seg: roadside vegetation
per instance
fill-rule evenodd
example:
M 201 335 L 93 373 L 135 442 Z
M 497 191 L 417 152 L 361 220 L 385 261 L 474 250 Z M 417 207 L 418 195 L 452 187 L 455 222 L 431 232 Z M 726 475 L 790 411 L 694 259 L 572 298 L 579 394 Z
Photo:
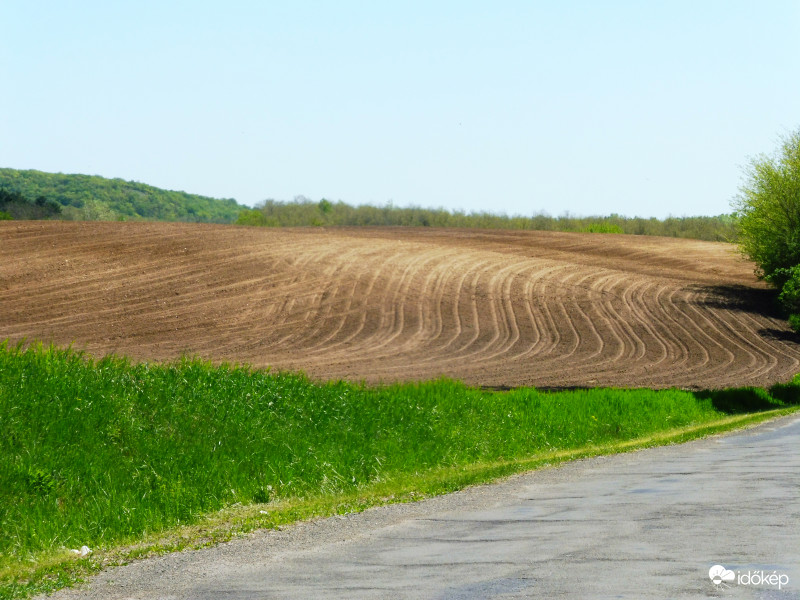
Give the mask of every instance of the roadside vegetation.
M 77 174 L 57 174 L 31 170 L 20 170 L 1 168 L 0 173 L 0 193 L 0 209 L 14 219 L 119 220 L 140 220 L 232 223 L 245 207 L 230 199 L 217 199 L 179 191 L 170 191 L 136 182 Z M 14 201 L 8 204 L 9 208 L 2 208 L 2 198 L 14 195 Z M 39 210 L 43 206 L 52 210 L 46 211 Z
M 800 380 L 771 388 L 711 391 L 588 389 L 548 392 L 528 388 L 502 392 L 470 388 L 450 380 L 371 387 L 342 382 L 314 383 L 301 375 L 260 371 L 187 359 L 171 364 L 135 364 L 117 356 L 95 360 L 76 351 L 51 347 L 14 345 L 0 344 L 0 597 L 18 597 L 63 586 L 103 566 L 144 554 L 212 543 L 258 527 L 273 527 L 302 518 L 352 511 L 387 502 L 407 501 L 568 459 L 688 439 L 762 420 L 797 408 L 800 401 Z M 94 551 L 83 559 L 68 551 L 85 545 Z
M 731 214 L 711 217 L 672 217 L 662 220 L 654 218 L 626 217 L 619 215 L 579 217 L 566 215 L 557 217 L 540 214 L 529 217 L 516 215 L 510 216 L 486 212 L 472 213 L 415 207 L 404 208 L 387 205 L 381 207 L 368 205 L 352 206 L 340 201 L 335 203 L 325 199 L 315 202 L 301 196 L 290 202 L 267 200 L 254 209 L 242 210 L 236 224 L 273 227 L 318 226 L 394 226 L 439 227 L 526 230 L 645 235 L 698 239 L 712 241 L 734 241 L 736 237 L 736 220 Z
M 752 160 L 746 173 L 747 177 L 734 204 L 737 210 L 740 233 L 739 239 L 743 253 L 757 264 L 759 275 L 779 291 L 778 299 L 794 330 L 800 332 L 800 129 L 784 138 L 777 152 L 773 156 L 762 155 Z

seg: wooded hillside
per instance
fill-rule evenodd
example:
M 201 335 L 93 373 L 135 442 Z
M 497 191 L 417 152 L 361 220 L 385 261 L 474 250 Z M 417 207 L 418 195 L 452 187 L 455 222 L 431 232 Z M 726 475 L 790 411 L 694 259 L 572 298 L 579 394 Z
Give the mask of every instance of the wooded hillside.
M 219 199 L 178 191 L 165 190 L 141 183 L 119 179 L 109 179 L 98 176 L 75 174 L 48 173 L 35 170 L 20 170 L 1 168 L 0 173 L 0 189 L 21 198 L 29 204 L 49 202 L 57 204 L 63 210 L 44 216 L 33 210 L 23 210 L 21 206 L 5 211 L 15 218 L 58 218 L 72 220 L 139 220 L 229 223 L 235 221 L 241 210 L 246 208 L 232 199 Z

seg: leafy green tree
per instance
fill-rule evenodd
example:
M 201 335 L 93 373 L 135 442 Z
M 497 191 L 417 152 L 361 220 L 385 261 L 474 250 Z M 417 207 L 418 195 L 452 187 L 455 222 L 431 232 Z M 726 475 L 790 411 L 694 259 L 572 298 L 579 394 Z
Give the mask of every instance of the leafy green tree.
M 779 298 L 782 305 L 790 314 L 789 321 L 792 326 L 796 331 L 800 332 L 800 263 L 794 267 L 787 270 L 787 278 L 782 288 Z
M 740 242 L 742 249 L 758 266 L 762 277 L 780 287 L 789 277 L 787 270 L 800 263 L 800 130 L 782 140 L 780 151 L 774 156 L 760 156 L 752 160 L 747 173 L 748 179 L 741 188 L 735 203 L 739 218 Z
M 262 212 L 258 210 L 245 209 L 239 213 L 236 223 L 237 225 L 266 226 L 266 218 Z
M 800 253 L 800 130 L 783 138 L 779 150 L 772 156 L 761 155 L 751 161 L 747 174 L 747 179 L 734 203 L 739 217 L 739 239 L 742 251 L 758 265 L 758 274 L 781 291 L 780 298 L 782 304 L 790 313 L 790 323 L 800 332 Z

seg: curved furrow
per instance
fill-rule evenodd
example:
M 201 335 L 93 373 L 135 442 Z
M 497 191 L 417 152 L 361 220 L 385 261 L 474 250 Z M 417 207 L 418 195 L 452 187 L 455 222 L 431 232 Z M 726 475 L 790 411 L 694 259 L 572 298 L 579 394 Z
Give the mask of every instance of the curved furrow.
M 634 371 L 642 360 L 648 353 L 648 330 L 642 326 L 641 312 L 640 308 L 646 300 L 644 294 L 648 288 L 631 285 L 620 272 L 615 272 L 598 281 L 599 289 L 607 297 L 604 303 L 606 322 L 614 324 L 615 335 L 622 340 L 622 346 L 609 364 L 604 364 L 602 370 L 607 372 L 609 368 L 616 369 L 622 367 Z M 663 351 L 663 343 L 658 345 Z
M 526 259 L 523 266 L 515 274 L 509 293 L 508 301 L 512 307 L 517 307 L 513 314 L 517 332 L 517 339 L 513 353 L 510 348 L 508 360 L 519 360 L 529 355 L 539 343 L 541 338 L 541 332 L 537 324 L 537 320 L 534 309 L 531 305 L 531 290 L 535 281 L 547 272 L 541 261 Z
M 499 285 L 498 281 L 510 267 L 497 269 L 495 261 L 488 262 L 475 272 L 469 292 L 469 305 L 473 326 L 473 334 L 457 349 L 451 353 L 448 360 L 462 362 L 466 360 L 477 362 L 485 360 L 488 351 L 508 334 L 509 329 L 498 314 L 495 299 Z M 489 315 L 489 322 L 480 315 Z M 462 331 L 470 328 L 462 326 Z
M 525 311 L 530 323 L 531 339 L 528 349 L 524 356 L 539 355 L 546 355 L 557 342 L 551 338 L 547 331 L 546 324 L 548 318 L 542 307 L 541 295 L 544 288 L 544 281 L 551 277 L 553 273 L 562 269 L 562 265 L 554 265 L 546 267 L 541 266 L 529 276 L 524 285 L 523 291 L 525 302 Z
M 769 381 L 768 376 L 783 364 L 790 364 L 788 373 L 800 373 L 800 356 L 787 351 L 785 336 L 780 335 L 784 324 L 774 319 L 759 319 L 748 313 L 742 313 L 739 319 L 747 319 L 751 324 L 747 329 L 751 332 L 754 339 L 758 339 L 765 355 L 769 360 L 771 368 L 761 373 L 758 382 L 753 385 L 767 385 Z
M 514 291 L 523 272 L 525 261 L 518 260 L 511 266 L 501 282 L 502 286 L 499 290 L 498 308 L 501 319 L 504 323 L 508 334 L 503 344 L 495 349 L 495 357 L 504 360 L 513 360 L 519 352 L 516 348 L 520 343 L 522 336 L 518 313 L 522 313 L 521 307 L 516 307 Z
M 380 319 L 374 336 L 372 348 L 377 355 L 379 349 L 389 345 L 403 332 L 402 311 L 395 310 L 395 300 L 405 295 L 411 279 L 415 272 L 414 264 L 423 259 L 412 256 L 409 261 L 403 253 L 404 264 L 401 271 L 394 270 L 392 277 L 388 278 L 385 286 L 376 303 L 379 307 Z M 387 265 L 391 269 L 395 265 Z
M 748 334 L 745 338 L 750 343 L 758 347 L 772 366 L 776 366 L 783 358 L 800 367 L 800 357 L 787 351 L 785 343 L 775 334 L 781 331 L 783 323 L 777 319 L 753 314 L 747 311 L 739 311 L 731 310 L 737 323 L 741 325 L 740 329 Z
M 587 309 L 586 316 L 591 323 L 591 328 L 598 334 L 601 341 L 598 350 L 588 356 L 582 355 L 576 358 L 575 364 L 569 367 L 583 369 L 587 363 L 595 363 L 599 360 L 600 364 L 615 363 L 626 354 L 628 347 L 633 346 L 628 340 L 626 333 L 626 320 L 621 319 L 603 289 L 604 282 L 608 279 L 615 278 L 617 274 L 600 272 L 587 274 L 576 281 L 573 285 L 582 290 Z M 582 312 L 577 301 L 573 299 L 573 312 Z M 584 284 L 588 279 L 591 283 Z
M 480 266 L 484 263 L 472 256 L 465 257 L 456 255 L 452 257 L 452 261 L 449 265 L 448 278 L 442 278 L 442 284 L 437 294 L 440 313 L 439 325 L 434 339 L 439 341 L 431 355 L 422 359 L 426 362 L 431 362 L 451 358 L 453 353 L 452 348 L 463 331 L 459 308 L 461 296 L 465 281 L 471 273 L 470 267 Z
M 436 352 L 426 359 L 427 363 L 441 360 L 452 361 L 462 361 L 465 352 L 470 352 L 472 346 L 480 336 L 479 319 L 479 313 L 475 299 L 477 297 L 481 274 L 491 268 L 490 260 L 468 257 L 465 261 L 460 275 L 454 280 L 450 295 L 452 299 L 448 304 L 452 331 L 447 339 L 443 340 L 440 345 L 436 348 Z
M 683 380 L 685 374 L 697 371 L 702 371 L 712 360 L 712 356 L 708 349 L 699 341 L 694 333 L 696 326 L 688 317 L 682 307 L 686 304 L 685 294 L 680 287 L 671 288 L 662 286 L 660 296 L 661 300 L 657 304 L 656 322 L 664 325 L 664 333 L 670 332 L 685 350 L 681 354 L 681 360 L 674 359 L 670 361 L 669 368 L 661 372 L 659 375 Z M 679 304 L 674 298 L 679 295 L 683 297 Z
M 340 291 L 345 298 L 344 303 L 339 309 L 337 302 L 331 302 L 331 310 L 335 309 L 338 314 L 336 320 L 337 326 L 325 336 L 319 338 L 311 345 L 298 344 L 298 349 L 310 356 L 320 353 L 333 356 L 341 349 L 346 348 L 352 339 L 358 336 L 365 326 L 368 314 L 367 308 L 362 303 L 363 289 L 369 289 L 374 283 L 374 278 L 360 273 L 353 277 L 352 290 L 339 285 L 334 296 L 338 296 Z M 352 300 L 356 297 L 360 300 Z M 314 339 L 310 337 L 306 339 Z
M 438 250 L 429 252 L 416 252 L 425 258 L 414 272 L 421 275 L 409 279 L 405 291 L 400 288 L 396 290 L 392 300 L 392 312 L 401 314 L 403 326 L 401 330 L 390 334 L 397 337 L 391 340 L 375 337 L 360 339 L 346 349 L 348 356 L 361 351 L 374 361 L 393 358 L 397 360 L 406 355 L 416 364 L 426 362 L 426 357 L 435 353 L 436 341 L 442 329 L 441 299 L 447 287 L 453 264 L 448 255 Z M 336 360 L 339 353 L 333 351 L 330 355 L 331 360 Z M 378 351 L 385 347 L 386 353 Z M 378 335 L 385 335 L 385 330 Z
M 302 349 L 303 353 L 310 356 L 317 352 L 324 352 L 327 345 L 345 326 L 359 280 L 358 276 L 350 276 L 351 268 L 348 263 L 357 256 L 357 249 L 344 250 L 336 247 L 325 252 L 312 252 L 309 259 L 320 272 L 319 282 L 326 286 L 322 292 L 317 292 L 318 303 L 313 318 L 313 327 L 308 328 L 308 318 L 292 314 L 285 324 L 294 326 L 287 328 L 287 334 L 276 342 L 278 346 L 289 346 L 291 350 Z
M 616 283 L 623 288 L 620 295 L 631 314 L 636 316 L 637 324 L 642 328 L 643 332 L 640 336 L 644 351 L 642 355 L 635 358 L 637 366 L 641 369 L 643 363 L 649 369 L 655 369 L 663 363 L 669 360 L 679 362 L 686 359 L 688 353 L 686 347 L 673 335 L 671 331 L 656 319 L 655 312 L 651 307 L 659 306 L 661 296 L 666 288 L 644 279 L 638 279 L 632 285 L 624 286 L 622 279 Z
M 775 320 L 762 317 L 757 318 L 752 314 L 740 309 L 730 308 L 721 308 L 716 313 L 724 324 L 724 329 L 735 341 L 735 345 L 753 356 L 753 360 L 748 370 L 750 377 L 757 382 L 763 380 L 764 376 L 775 368 L 779 361 L 779 356 L 792 362 L 800 368 L 800 360 L 783 351 L 783 347 L 779 348 L 773 341 L 764 337 L 769 327 L 775 327 L 781 325 Z
M 586 283 L 596 276 L 582 269 L 559 279 L 559 288 L 562 293 L 558 303 L 566 315 L 562 320 L 570 325 L 575 340 L 569 350 L 555 349 L 557 356 L 561 358 L 561 372 L 566 376 L 572 373 L 583 373 L 588 381 L 599 366 L 616 362 L 625 352 L 626 343 L 603 298 L 591 284 Z M 592 335 L 588 336 L 590 340 L 594 337 L 598 343 L 593 346 L 581 332 L 587 328 Z
M 734 380 L 739 378 L 741 373 L 750 376 L 764 364 L 764 359 L 752 350 L 752 344 L 742 343 L 740 334 L 729 322 L 722 318 L 720 312 L 701 309 L 695 302 L 689 305 L 696 316 L 696 320 L 700 323 L 705 323 L 708 327 L 703 329 L 709 338 L 713 337 L 725 350 L 729 357 L 727 361 L 723 362 L 716 361 L 714 366 L 715 370 Z M 709 295 L 701 294 L 698 299 L 703 302 Z M 730 348 L 737 349 L 741 352 L 736 353 Z
M 384 313 L 388 315 L 382 336 L 369 351 L 373 358 L 378 359 L 399 355 L 414 343 L 409 341 L 410 335 L 409 331 L 417 329 L 419 324 L 415 311 L 413 299 L 416 295 L 419 286 L 417 282 L 419 273 L 434 270 L 428 267 L 436 257 L 428 253 L 411 248 L 403 269 L 392 288 L 390 294 L 384 294 Z
M 663 296 L 669 289 L 652 281 L 642 280 L 638 286 L 626 287 L 623 281 L 618 281 L 615 287 L 625 287 L 620 296 L 626 311 L 629 334 L 637 350 L 632 354 L 619 361 L 619 364 L 606 365 L 598 375 L 605 378 L 621 368 L 627 368 L 630 376 L 638 381 L 640 385 L 647 385 L 667 369 L 676 369 L 688 359 L 690 353 L 686 344 L 681 341 L 679 336 L 674 335 L 672 328 L 660 322 L 655 326 L 652 316 L 660 314 Z
M 417 284 L 414 288 L 414 293 L 400 300 L 403 312 L 407 315 L 403 320 L 407 327 L 402 341 L 396 349 L 400 352 L 421 352 L 432 342 L 432 334 L 437 328 L 436 322 L 438 309 L 435 305 L 433 291 L 437 282 L 447 268 L 447 263 L 442 264 L 439 251 L 429 251 L 427 255 L 429 259 L 425 265 L 424 273 L 420 276 Z
M 303 370 L 316 378 L 349 378 L 368 381 L 414 379 L 445 375 L 478 385 L 602 385 L 666 387 L 677 386 L 765 385 L 790 379 L 800 368 L 800 344 L 784 323 L 760 309 L 761 285 L 731 246 L 683 240 L 541 232 L 465 231 L 425 229 L 275 229 L 152 223 L 15 223 L 0 225 L 0 338 L 42 340 L 75 345 L 96 354 L 116 352 L 138 359 L 173 359 L 185 352 L 214 360 Z
M 569 360 L 580 345 L 580 336 L 572 321 L 563 301 L 563 292 L 575 274 L 575 267 L 571 266 L 564 269 L 569 272 L 559 280 L 551 283 L 551 288 L 555 297 L 552 310 L 548 310 L 555 335 L 558 341 L 552 348 L 552 352 L 558 355 L 559 360 L 563 362 L 565 367 L 569 365 Z
M 535 315 L 538 311 L 532 302 L 535 284 L 539 280 L 547 277 L 554 267 L 546 267 L 539 261 L 526 259 L 515 265 L 514 271 L 505 280 L 501 298 L 504 303 L 504 311 L 512 333 L 511 337 L 503 347 L 496 350 L 495 357 L 506 361 L 520 361 L 542 350 L 541 316 Z
M 425 339 L 427 328 L 432 326 L 430 308 L 426 297 L 440 273 L 440 258 L 437 251 L 419 250 L 419 261 L 413 260 L 415 268 L 408 273 L 405 279 L 405 285 L 399 288 L 388 303 L 390 312 L 396 316 L 395 327 L 384 340 L 376 344 L 380 351 L 377 355 L 380 359 L 387 359 L 395 355 L 401 357 L 408 353 L 415 353 L 419 351 L 420 341 Z
M 451 341 L 444 359 L 451 363 L 455 362 L 463 364 L 465 360 L 476 353 L 475 347 L 485 332 L 481 330 L 481 307 L 480 300 L 483 293 L 481 282 L 484 274 L 493 268 L 493 262 L 489 260 L 485 260 L 471 264 L 468 273 L 468 285 L 459 285 L 455 314 L 459 324 L 459 335 Z M 440 351 L 439 356 L 443 356 Z
M 516 325 L 512 323 L 513 311 L 510 315 L 506 311 L 506 303 L 503 295 L 506 283 L 510 276 L 508 272 L 514 270 L 515 265 L 511 264 L 498 269 L 491 275 L 486 283 L 486 302 L 490 319 L 488 324 L 482 328 L 489 332 L 488 339 L 474 349 L 473 357 L 480 362 L 488 362 L 503 356 L 506 350 L 513 342 Z
M 538 321 L 539 337 L 539 342 L 532 351 L 539 360 L 546 358 L 553 354 L 557 354 L 556 350 L 561 343 L 561 335 L 552 311 L 550 303 L 545 300 L 551 293 L 553 275 L 569 268 L 568 266 L 560 265 L 549 270 L 548 277 L 538 280 L 532 287 L 533 296 L 539 300 L 531 305 L 536 308 L 536 312 L 539 317 Z
M 336 283 L 329 295 L 326 304 L 324 317 L 319 320 L 319 326 L 315 328 L 313 335 L 302 335 L 299 339 L 295 337 L 292 341 L 307 357 L 322 353 L 329 354 L 329 346 L 334 343 L 342 332 L 347 330 L 346 326 L 351 316 L 351 309 L 356 290 L 358 289 L 359 277 L 343 278 Z M 298 331 L 302 333 L 302 325 L 298 327 Z
M 728 327 L 709 311 L 698 307 L 696 303 L 699 295 L 690 292 L 686 303 L 688 316 L 696 325 L 698 331 L 702 333 L 707 348 L 716 349 L 716 353 L 712 355 L 713 366 L 708 369 L 709 374 L 719 373 L 726 377 L 735 369 L 742 370 L 754 365 L 756 361 L 755 354 L 748 350 L 744 350 L 744 356 L 735 354 L 729 347 L 738 348 L 742 350 L 736 342 L 733 336 L 729 335 Z M 740 367 L 741 363 L 746 363 Z
M 682 369 L 674 368 L 664 374 L 675 379 L 682 385 L 691 380 L 696 379 L 699 374 L 709 377 L 728 371 L 736 360 L 735 355 L 725 347 L 724 342 L 716 337 L 713 327 L 709 331 L 707 317 L 693 309 L 693 293 L 685 289 L 677 288 L 669 296 L 669 304 L 665 306 L 665 313 L 669 319 L 679 327 L 682 333 L 681 338 L 685 340 L 690 349 L 689 357 Z M 679 301 L 674 298 L 680 297 Z
M 361 299 L 355 309 L 358 320 L 357 326 L 345 336 L 340 339 L 325 346 L 326 350 L 333 354 L 340 351 L 348 353 L 371 352 L 377 342 L 381 340 L 386 333 L 386 319 L 380 300 L 376 300 L 376 296 L 380 296 L 382 292 L 377 282 L 386 280 L 390 277 L 387 273 L 394 265 L 398 263 L 404 254 L 396 252 L 383 259 L 371 263 L 366 287 L 360 295 Z
M 650 289 L 654 291 L 651 302 L 644 302 L 641 308 L 643 319 L 647 320 L 660 335 L 659 339 L 672 348 L 673 352 L 669 357 L 669 362 L 673 369 L 684 369 L 692 358 L 692 346 L 687 338 L 681 333 L 685 333 L 671 318 L 669 311 L 674 310 L 673 303 L 673 298 L 679 289 L 651 281 Z M 708 361 L 709 357 L 706 353 L 704 358 Z
M 729 341 L 728 348 L 738 349 L 742 352 L 735 352 L 736 358 L 736 363 L 740 370 L 753 374 L 759 372 L 768 366 L 768 360 L 758 350 L 755 344 L 750 340 L 743 337 L 746 330 L 742 328 L 742 322 L 733 315 L 731 310 L 723 309 L 713 312 L 703 309 L 707 322 L 713 324 L 717 336 Z M 700 307 L 695 307 L 696 312 L 700 312 Z M 751 340 L 757 340 L 758 336 L 753 336 Z M 743 356 L 747 356 L 746 360 L 742 360 Z
M 424 335 L 418 338 L 418 343 L 412 350 L 418 354 L 415 358 L 415 364 L 441 363 L 453 360 L 453 352 L 450 348 L 462 333 L 461 321 L 458 311 L 459 290 L 463 287 L 464 281 L 470 273 L 470 267 L 474 265 L 474 257 L 461 255 L 450 252 L 442 253 L 441 261 L 433 271 L 435 277 L 431 289 L 422 295 L 428 298 L 427 314 L 429 318 L 423 328 Z M 452 297 L 456 302 L 448 301 Z
M 460 323 L 457 313 L 458 304 L 449 301 L 449 297 L 457 294 L 457 290 L 461 288 L 471 265 L 475 264 L 476 258 L 471 255 L 466 256 L 448 251 L 447 260 L 440 265 L 440 272 L 435 289 L 431 292 L 431 302 L 435 309 L 435 318 L 430 337 L 427 341 L 426 346 L 430 354 L 421 358 L 426 362 L 439 361 L 447 357 L 446 350 L 458 336 L 461 330 Z
M 636 363 L 647 354 L 647 345 L 640 324 L 642 319 L 638 309 L 641 304 L 641 298 L 634 296 L 633 292 L 638 289 L 635 284 L 636 280 L 631 281 L 631 277 L 625 277 L 619 272 L 613 272 L 598 279 L 595 283 L 595 290 L 602 294 L 606 300 L 604 304 L 609 319 L 619 323 L 620 333 L 627 341 L 627 349 L 623 357 L 627 363 Z M 618 286 L 622 288 L 621 292 L 617 291 Z
M 597 299 L 585 295 L 580 298 L 574 298 L 571 304 L 574 316 L 571 317 L 576 329 L 580 331 L 586 331 L 586 335 L 581 337 L 581 355 L 577 360 L 582 368 L 585 364 L 595 364 L 603 359 L 604 355 L 608 350 L 607 337 L 603 335 L 603 327 L 598 325 L 599 319 L 595 318 L 594 313 L 598 312 Z M 575 366 L 577 361 L 573 360 L 571 366 Z M 588 277 L 585 276 L 578 285 Z
M 585 282 L 593 275 L 579 271 L 559 280 L 562 291 L 562 297 L 560 301 L 565 307 L 569 307 L 566 312 L 577 341 L 571 352 L 574 353 L 564 362 L 570 366 L 566 368 L 572 368 L 602 354 L 605 342 L 603 338 L 597 332 L 591 313 L 598 309 L 592 298 L 588 297 Z M 508 359 L 526 359 L 537 358 L 536 343 L 522 348 L 513 355 L 507 354 Z M 589 329 L 589 340 L 576 332 Z M 532 310 L 529 304 L 526 313 Z M 563 340 L 563 335 L 559 335 L 559 339 Z M 596 344 L 591 343 L 593 337 Z

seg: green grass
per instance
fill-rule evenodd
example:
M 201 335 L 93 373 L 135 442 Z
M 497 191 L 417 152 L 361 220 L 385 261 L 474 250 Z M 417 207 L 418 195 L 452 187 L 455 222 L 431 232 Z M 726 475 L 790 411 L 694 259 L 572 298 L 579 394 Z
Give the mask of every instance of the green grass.
M 13 597 L 62 586 L 108 563 L 140 554 L 210 543 L 249 529 L 445 492 L 515 472 L 576 457 L 686 439 L 753 422 L 790 409 L 800 402 L 800 380 L 767 390 L 750 389 L 703 392 L 602 389 L 551 392 L 523 389 L 500 393 L 473 389 L 449 380 L 371 388 L 343 382 L 316 384 L 301 375 L 260 371 L 187 359 L 167 365 L 133 364 L 117 356 L 96 360 L 70 349 L 0 344 L 0 597 Z M 96 551 L 89 559 L 76 560 L 64 550 L 86 544 Z

